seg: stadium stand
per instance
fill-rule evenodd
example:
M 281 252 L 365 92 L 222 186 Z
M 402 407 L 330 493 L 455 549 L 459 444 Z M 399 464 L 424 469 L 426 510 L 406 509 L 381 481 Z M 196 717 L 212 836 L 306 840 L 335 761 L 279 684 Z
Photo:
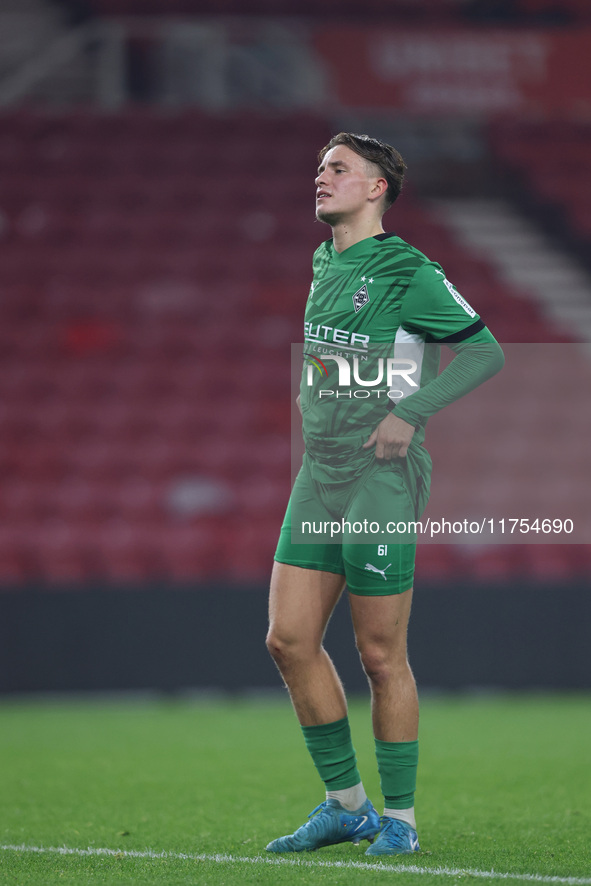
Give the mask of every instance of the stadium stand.
M 312 217 L 315 152 L 331 136 L 326 119 L 313 116 L 211 116 L 195 111 L 165 113 L 133 108 L 119 114 L 10 112 L 0 117 L 0 457 L 0 583 L 13 584 L 201 579 L 250 580 L 266 577 L 290 486 L 290 343 L 302 340 L 302 304 L 309 286 L 311 253 L 325 235 Z M 563 341 L 526 294 L 501 285 L 483 259 L 472 255 L 431 217 L 410 186 L 392 217 L 396 231 L 434 257 L 442 256 L 449 277 L 472 298 L 501 341 Z M 513 547 L 468 553 L 444 544 L 425 547 L 418 569 L 432 577 L 472 576 L 480 578 L 536 569 L 544 574 L 569 575 L 587 562 L 554 545 L 541 555 Z
M 362 3 L 358 0 L 91 0 L 85 5 L 98 14 L 110 16 L 190 15 L 302 15 L 318 17 L 331 15 L 346 16 L 395 16 L 399 19 L 418 19 L 427 16 L 431 22 L 448 19 L 475 18 L 482 20 L 517 20 L 561 23 L 574 20 L 589 20 L 591 14 L 586 0 L 366 0 Z M 80 0 L 73 0 L 72 5 L 80 6 Z
M 490 139 L 492 148 L 497 158 L 514 172 L 540 203 L 546 204 L 554 211 L 558 210 L 570 229 L 571 234 L 588 244 L 591 238 L 591 124 L 587 121 L 548 120 L 544 121 L 503 121 L 490 126 Z
M 362 4 L 357 0 L 216 0 L 215 0 L 92 0 L 91 7 L 101 15 L 187 15 L 210 14 L 221 15 L 225 14 L 238 15 L 244 14 L 267 15 L 311 15 L 316 17 L 330 15 L 387 15 L 395 11 L 398 15 L 411 16 L 428 14 L 436 19 L 442 15 L 446 17 L 457 12 L 460 7 L 465 4 L 465 0 L 423 0 L 418 4 L 412 0 L 369 0 Z

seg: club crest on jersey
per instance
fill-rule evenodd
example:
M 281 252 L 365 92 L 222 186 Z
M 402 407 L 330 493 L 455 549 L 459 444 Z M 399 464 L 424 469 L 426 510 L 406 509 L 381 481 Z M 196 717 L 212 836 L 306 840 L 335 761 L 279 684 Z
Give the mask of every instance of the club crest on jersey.
M 369 293 L 365 284 L 352 296 L 354 309 L 356 313 L 364 306 L 370 301 Z

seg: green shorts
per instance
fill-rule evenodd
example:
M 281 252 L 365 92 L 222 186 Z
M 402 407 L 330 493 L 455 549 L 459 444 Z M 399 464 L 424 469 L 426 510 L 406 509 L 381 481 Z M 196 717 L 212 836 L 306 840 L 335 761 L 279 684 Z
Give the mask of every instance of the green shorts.
M 400 533 L 387 531 L 393 525 L 409 525 L 420 518 L 428 497 L 428 478 L 415 476 L 410 462 L 401 459 L 386 463 L 377 462 L 372 451 L 363 457 L 341 463 L 333 454 L 330 460 L 306 452 L 301 469 L 295 481 L 280 535 L 274 560 L 286 564 L 343 575 L 351 594 L 374 596 L 399 594 L 413 586 L 416 545 L 416 532 Z

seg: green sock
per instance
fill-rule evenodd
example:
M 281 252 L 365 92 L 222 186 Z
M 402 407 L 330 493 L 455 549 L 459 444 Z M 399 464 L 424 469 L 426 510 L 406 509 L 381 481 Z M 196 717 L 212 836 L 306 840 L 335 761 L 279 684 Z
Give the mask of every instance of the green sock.
M 382 790 L 385 800 L 385 807 L 395 809 L 407 809 L 414 806 L 414 795 L 416 788 L 416 778 L 418 763 L 418 741 L 398 742 L 387 742 L 375 739 L 376 754 Z
M 357 785 L 361 780 L 356 762 L 355 751 L 352 743 L 348 717 L 335 722 L 314 726 L 301 726 L 305 741 L 314 763 L 327 790 L 336 790 L 345 789 Z

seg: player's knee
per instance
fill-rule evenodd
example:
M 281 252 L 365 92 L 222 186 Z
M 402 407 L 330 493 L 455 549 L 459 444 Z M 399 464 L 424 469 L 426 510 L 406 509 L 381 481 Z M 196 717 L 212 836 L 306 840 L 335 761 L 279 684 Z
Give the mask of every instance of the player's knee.
M 284 645 L 281 640 L 273 631 L 269 630 L 266 637 L 266 647 L 273 660 L 277 662 L 278 660 L 282 658 L 284 651 Z
M 283 635 L 270 628 L 266 638 L 266 645 L 269 653 L 281 671 L 285 670 L 302 658 L 304 654 L 303 643 L 294 636 Z
M 376 688 L 389 684 L 395 677 L 400 665 L 396 656 L 392 656 L 392 651 L 384 646 L 377 644 L 370 644 L 359 647 L 359 652 L 363 668 L 366 675 L 371 684 Z
M 365 673 L 367 677 L 372 684 L 377 686 L 385 684 L 388 680 L 391 673 L 391 668 L 387 659 L 381 650 L 371 648 L 360 651 L 361 662 Z

